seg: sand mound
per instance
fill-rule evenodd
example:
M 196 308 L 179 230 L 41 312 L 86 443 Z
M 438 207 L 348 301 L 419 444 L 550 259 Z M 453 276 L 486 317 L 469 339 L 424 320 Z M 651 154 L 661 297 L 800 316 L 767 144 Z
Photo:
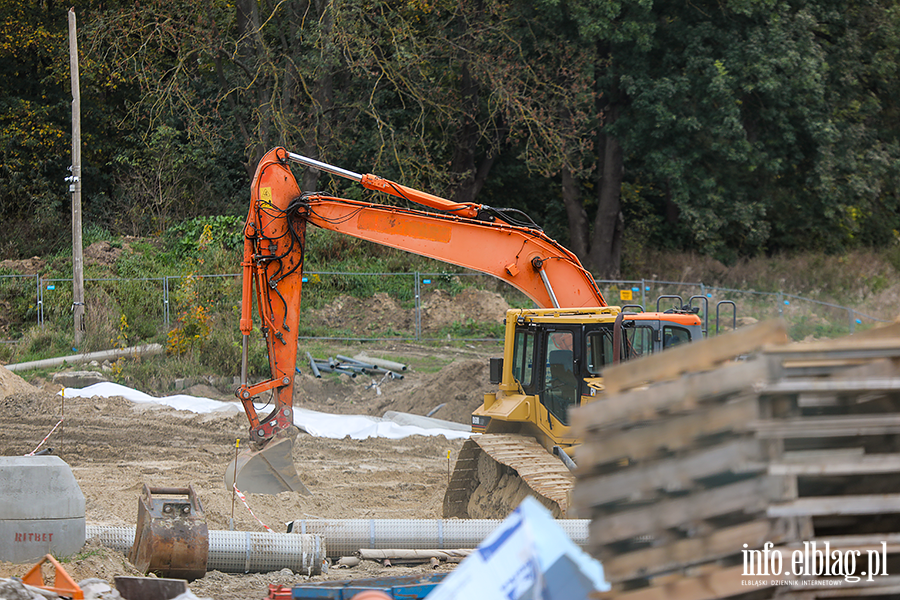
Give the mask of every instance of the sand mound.
M 469 359 L 457 361 L 445 367 L 439 372 L 395 394 L 388 395 L 389 401 L 384 403 L 383 409 L 425 415 L 440 406 L 442 407 L 433 413 L 433 417 L 470 425 L 472 411 L 482 404 L 484 393 L 495 389 L 488 381 L 488 361 L 480 359 Z
M 0 400 L 12 394 L 31 392 L 36 391 L 36 388 L 14 373 L 0 365 Z
M 501 295 L 495 292 L 471 288 L 467 288 L 454 297 L 442 290 L 435 290 L 424 297 L 422 302 L 423 318 L 423 330 L 428 331 L 435 331 L 441 328 L 454 323 L 463 323 L 469 320 L 477 322 L 502 322 L 506 315 L 509 305 Z

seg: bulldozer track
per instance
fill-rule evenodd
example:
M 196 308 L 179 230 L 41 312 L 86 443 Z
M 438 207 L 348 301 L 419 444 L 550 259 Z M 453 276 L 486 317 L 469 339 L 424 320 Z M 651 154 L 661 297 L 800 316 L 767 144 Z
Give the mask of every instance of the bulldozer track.
M 568 497 L 575 480 L 568 468 L 535 440 L 528 436 L 512 434 L 484 434 L 471 436 L 460 452 L 444 501 L 444 517 L 459 517 L 468 516 L 468 500 L 478 484 L 478 458 L 482 451 L 499 463 L 514 470 L 536 496 L 556 504 L 559 508 L 561 517 L 568 511 Z

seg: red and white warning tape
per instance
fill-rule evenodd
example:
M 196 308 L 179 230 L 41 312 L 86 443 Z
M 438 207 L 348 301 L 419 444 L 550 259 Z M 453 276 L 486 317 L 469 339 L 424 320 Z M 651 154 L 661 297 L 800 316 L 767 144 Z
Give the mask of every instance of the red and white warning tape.
M 253 518 L 267 531 L 272 532 L 272 530 L 266 525 L 255 515 L 247 502 L 245 495 L 234 485 L 233 486 L 234 490 L 239 498 Z
M 62 417 L 47 435 L 37 446 L 34 450 L 23 456 L 34 456 L 35 454 L 41 447 L 49 438 L 55 431 L 63 421 Z

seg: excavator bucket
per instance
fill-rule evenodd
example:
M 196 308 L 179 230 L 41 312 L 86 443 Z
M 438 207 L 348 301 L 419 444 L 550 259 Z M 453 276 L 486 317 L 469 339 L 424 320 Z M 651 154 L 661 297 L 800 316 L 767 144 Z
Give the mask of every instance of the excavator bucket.
M 227 467 L 224 478 L 226 488 L 230 490 L 233 484 L 242 492 L 268 494 L 276 494 L 286 491 L 295 491 L 309 496 L 309 489 L 301 482 L 294 465 L 292 456 L 293 439 L 289 437 L 274 440 L 261 450 L 253 451 L 244 450 Z
M 152 572 L 159 576 L 193 580 L 206 575 L 209 547 L 209 535 L 202 505 L 193 487 L 177 488 L 149 487 L 145 483 L 139 501 L 134 543 L 129 554 L 129 559 L 136 568 L 145 574 Z

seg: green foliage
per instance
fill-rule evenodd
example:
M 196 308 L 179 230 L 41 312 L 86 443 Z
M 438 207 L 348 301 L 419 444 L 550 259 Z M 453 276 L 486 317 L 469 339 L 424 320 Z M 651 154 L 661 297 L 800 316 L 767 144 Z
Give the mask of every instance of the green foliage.
M 112 247 L 121 248 L 122 245 L 120 240 L 116 240 L 109 230 L 101 225 L 94 223 L 88 223 L 82 227 L 82 244 L 85 249 L 94 243 L 100 241 L 108 241 Z
M 210 333 L 210 323 L 209 308 L 201 301 L 198 278 L 192 274 L 182 278 L 175 294 L 175 305 L 181 307 L 177 317 L 177 325 L 168 332 L 168 340 L 166 349 L 169 354 L 182 355 L 193 350 L 206 342 Z
M 196 217 L 176 224 L 165 232 L 169 247 L 173 249 L 179 258 L 199 258 L 201 250 L 213 245 L 225 250 L 237 252 L 242 251 L 244 240 L 243 231 L 244 219 L 236 216 L 217 215 Z
M 846 324 L 842 322 L 819 318 L 814 315 L 804 315 L 791 322 L 788 332 L 791 339 L 802 340 L 810 338 L 821 339 L 828 339 L 842 336 L 847 334 L 847 328 Z
M 67 333 L 56 330 L 52 327 L 42 327 L 33 326 L 26 331 L 23 337 L 19 339 L 15 349 L 15 362 L 24 362 L 51 357 L 71 355 L 73 335 L 71 325 Z
M 725 0 L 716 4 L 675 0 L 459 2 L 261 3 L 247 16 L 241 2 L 156 0 L 139 2 L 78 0 L 83 149 L 85 239 L 95 240 L 125 234 L 157 237 L 176 223 L 184 230 L 170 248 L 217 266 L 227 264 L 240 245 L 239 220 L 244 213 L 251 174 L 263 151 L 278 144 L 353 170 L 373 172 L 434 193 L 528 212 L 553 237 L 565 243 L 604 225 L 594 219 L 604 178 L 604 140 L 616 140 L 624 152 L 620 210 L 625 222 L 625 264 L 646 247 L 695 250 L 733 264 L 754 255 L 806 248 L 835 251 L 892 244 L 900 227 L 900 76 L 900 12 L 893 4 L 863 0 Z M 65 183 L 71 139 L 66 7 L 57 3 L 0 1 L 0 215 L 13 235 L 0 238 L 0 258 L 56 253 L 69 245 L 69 196 Z M 373 195 L 354 184 L 307 171 L 299 173 L 302 190 L 322 189 L 364 201 Z M 310 249 L 307 267 L 335 270 L 353 243 L 331 240 L 332 253 Z M 560 173 L 563 169 L 577 179 L 578 195 L 564 211 Z M 412 263 L 401 254 L 377 250 L 383 270 L 399 271 Z M 210 224 L 219 254 L 197 255 L 200 232 Z M 367 294 L 373 289 L 359 280 L 346 291 Z
M 465 319 L 465 321 L 455 322 L 447 327 L 441 328 L 438 337 L 457 338 L 470 338 L 503 340 L 505 333 L 504 324 L 500 323 L 493 323 L 477 322 L 470 318 Z

